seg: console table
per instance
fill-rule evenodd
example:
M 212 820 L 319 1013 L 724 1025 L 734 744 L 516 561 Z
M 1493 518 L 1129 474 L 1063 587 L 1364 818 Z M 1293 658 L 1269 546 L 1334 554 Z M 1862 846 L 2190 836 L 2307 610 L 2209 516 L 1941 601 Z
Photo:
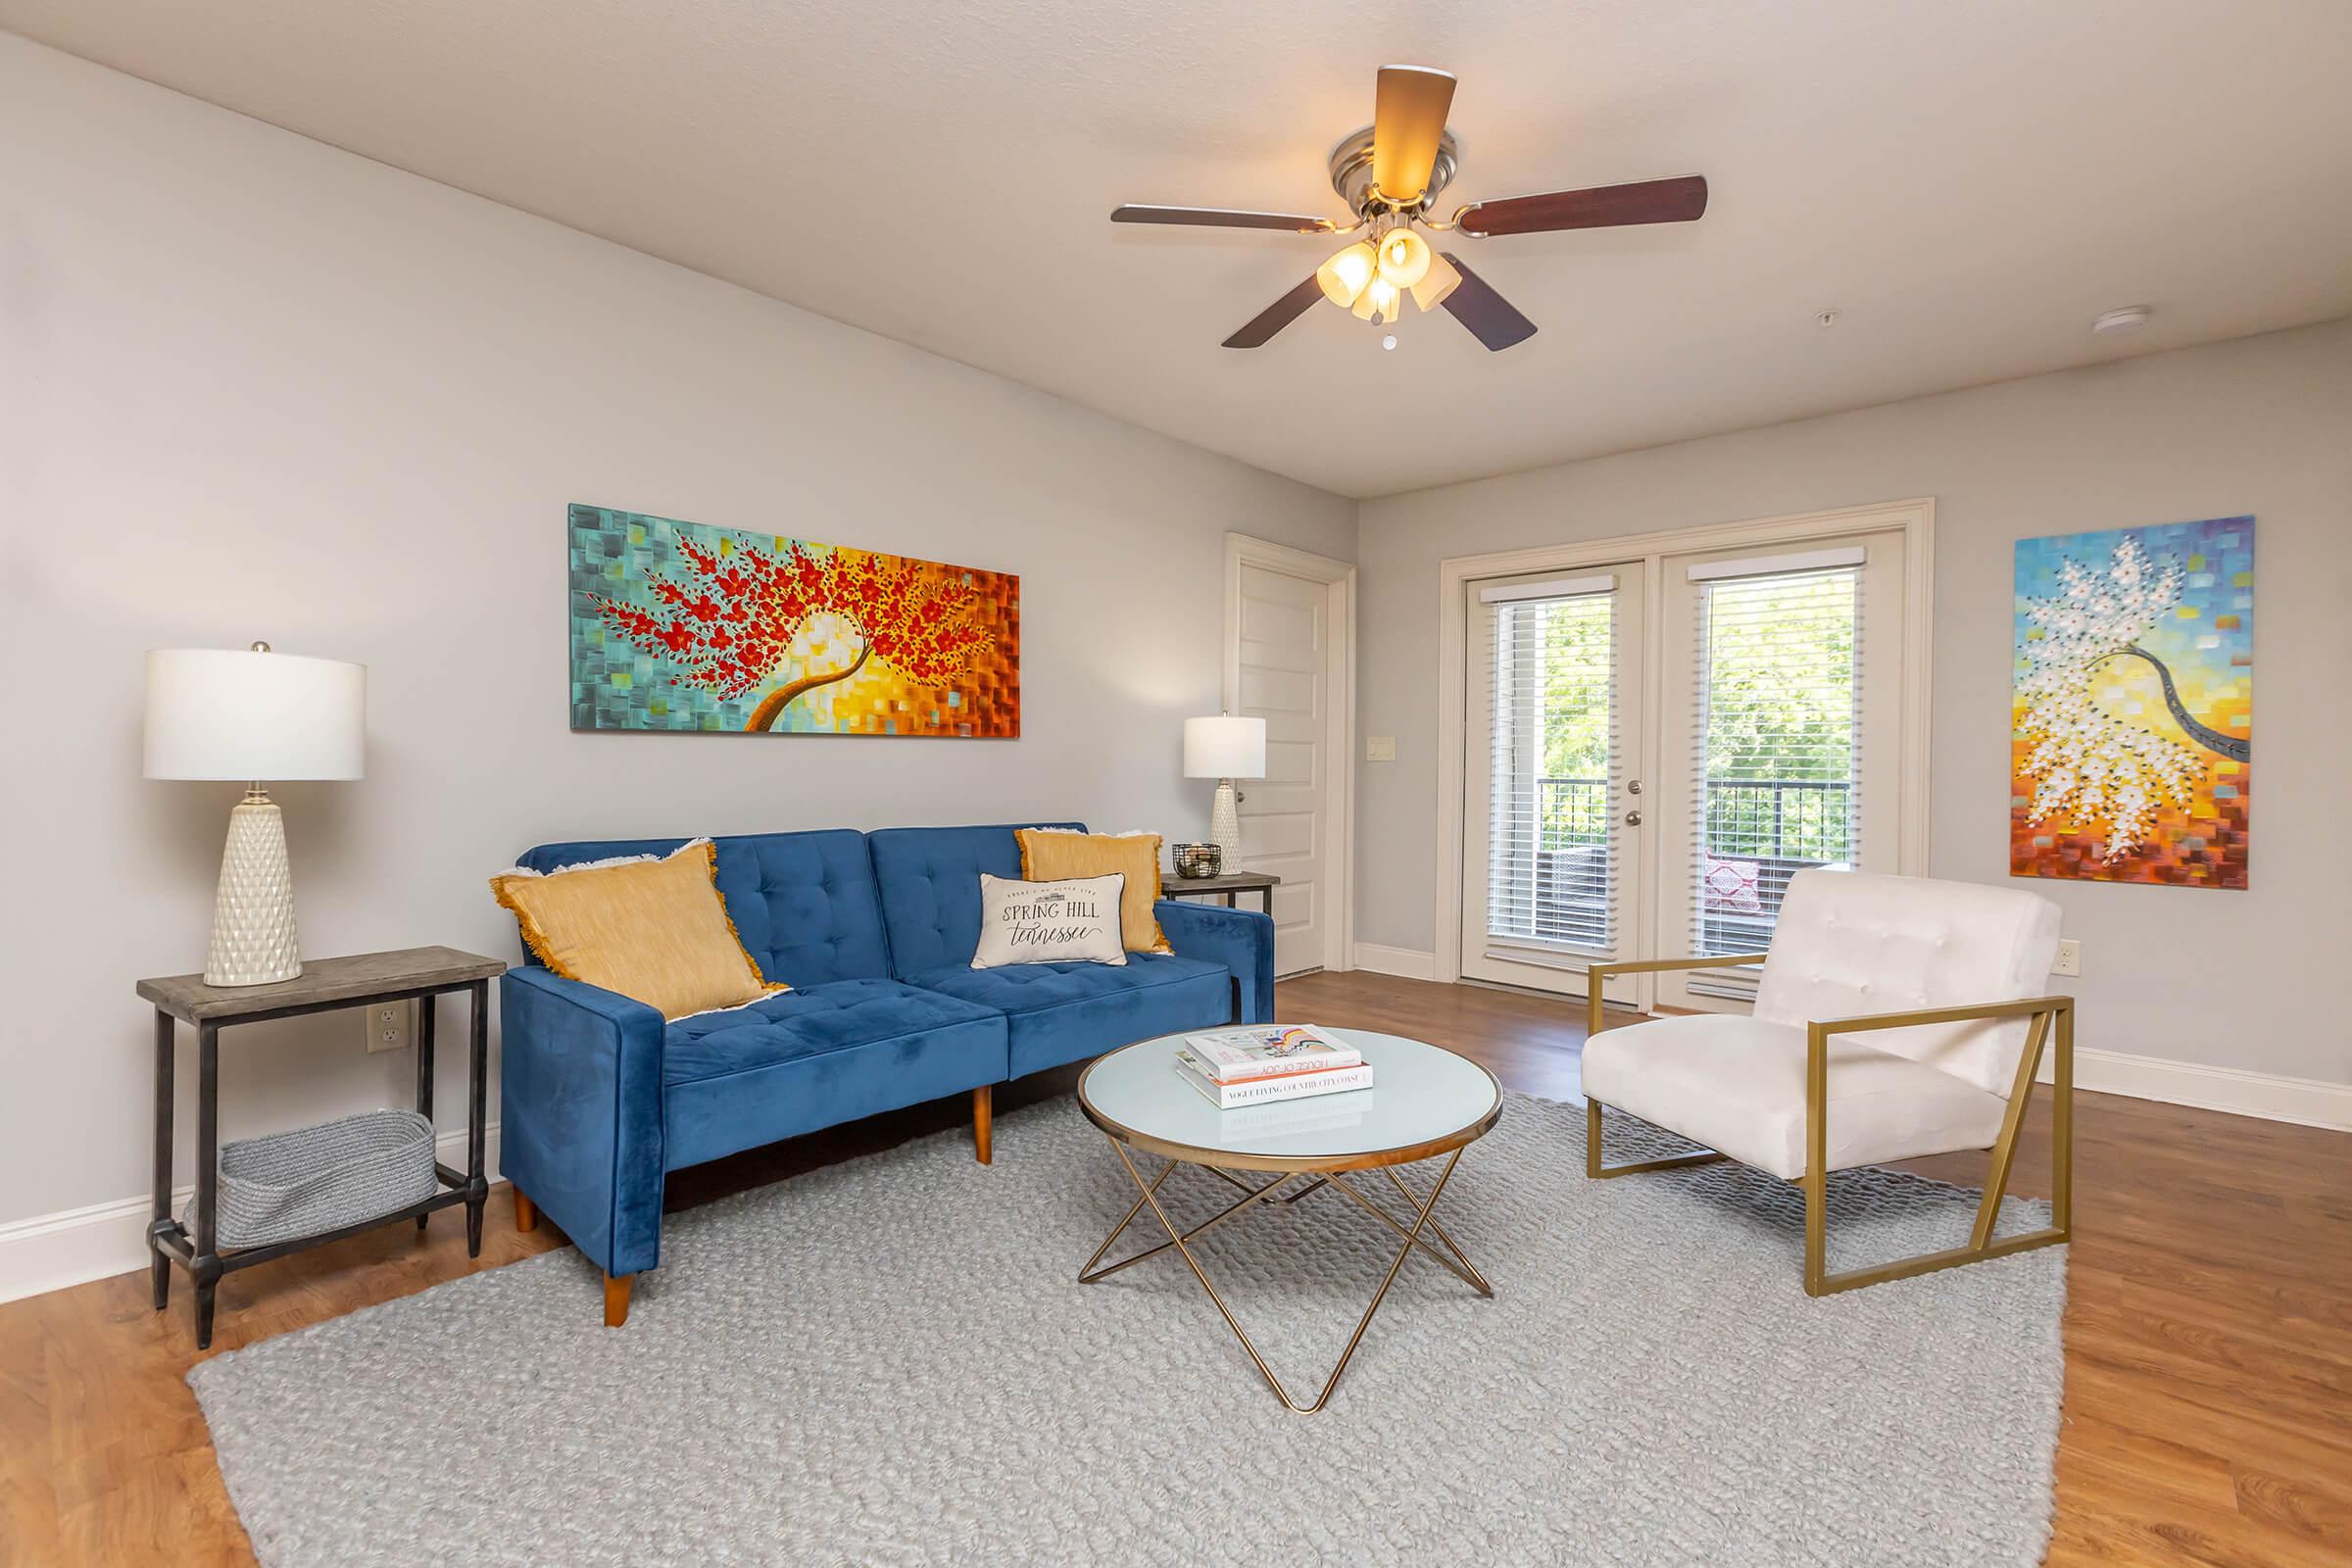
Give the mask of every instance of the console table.
M 223 1274 L 410 1217 L 422 1229 L 429 1212 L 461 1203 L 466 1206 L 468 1254 L 479 1256 L 486 1188 L 487 984 L 508 967 L 500 960 L 440 946 L 306 961 L 303 973 L 287 981 L 248 987 L 211 987 L 198 975 L 141 979 L 135 991 L 155 1007 L 154 1206 L 149 1235 L 153 1305 L 160 1311 L 167 1307 L 172 1264 L 187 1268 L 195 1287 L 194 1321 L 197 1348 L 210 1348 L 218 1283 Z M 416 1111 L 432 1115 L 436 998 L 460 990 L 468 994 L 470 1060 L 466 1169 L 462 1173 L 435 1161 L 440 1191 L 424 1200 L 329 1232 L 220 1253 L 217 1247 L 219 1033 L 227 1026 L 416 999 Z M 193 1235 L 172 1214 L 175 1022 L 193 1025 L 198 1035 L 197 1150 Z

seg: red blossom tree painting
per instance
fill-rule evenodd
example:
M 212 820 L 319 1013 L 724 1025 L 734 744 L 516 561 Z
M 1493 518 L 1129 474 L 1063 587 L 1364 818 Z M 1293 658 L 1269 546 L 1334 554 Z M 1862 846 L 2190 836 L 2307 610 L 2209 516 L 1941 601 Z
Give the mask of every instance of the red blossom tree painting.
M 743 726 L 748 733 L 770 730 L 792 702 L 808 691 L 850 678 L 873 658 L 907 680 L 932 686 L 955 683 L 993 643 L 971 586 L 921 562 L 837 549 L 815 553 L 795 542 L 780 554 L 750 547 L 715 549 L 681 537 L 676 544 L 686 569 L 650 578 L 653 607 L 594 596 L 606 623 L 630 643 L 674 668 L 673 684 L 697 686 L 726 701 L 767 687 Z M 847 623 L 860 642 L 854 659 L 836 668 L 803 672 L 794 670 L 790 647 L 807 620 L 827 612 Z

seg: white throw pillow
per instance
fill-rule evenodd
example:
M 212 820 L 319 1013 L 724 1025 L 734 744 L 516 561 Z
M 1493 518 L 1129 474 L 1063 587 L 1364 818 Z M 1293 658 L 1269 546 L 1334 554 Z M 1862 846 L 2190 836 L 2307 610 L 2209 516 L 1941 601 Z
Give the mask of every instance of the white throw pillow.
M 1123 966 L 1128 959 L 1121 939 L 1121 902 L 1125 879 L 1123 874 L 1047 882 L 1018 881 L 981 873 L 982 919 L 972 969 L 1046 962 L 1088 961 Z

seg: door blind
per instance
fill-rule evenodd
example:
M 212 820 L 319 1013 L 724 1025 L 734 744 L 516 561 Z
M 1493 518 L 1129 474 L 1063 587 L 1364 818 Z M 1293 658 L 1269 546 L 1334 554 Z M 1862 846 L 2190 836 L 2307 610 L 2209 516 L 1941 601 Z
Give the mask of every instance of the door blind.
M 1762 952 L 1768 945 L 1790 877 L 1811 866 L 1852 866 L 1860 856 L 1862 571 L 1858 564 L 1788 570 L 1769 561 L 1759 574 L 1700 580 L 1694 766 L 1697 856 L 1691 901 L 1693 955 Z M 1696 972 L 1690 988 L 1721 997 L 1752 997 L 1756 978 L 1752 967 Z
M 1615 675 L 1615 577 L 1602 576 L 1493 589 L 1481 593 L 1485 620 L 1482 698 L 1490 705 L 1493 751 L 1490 773 L 1487 932 L 1490 950 L 1524 957 L 1529 950 L 1606 956 L 1614 950 L 1621 856 L 1612 808 L 1618 782 L 1618 708 Z

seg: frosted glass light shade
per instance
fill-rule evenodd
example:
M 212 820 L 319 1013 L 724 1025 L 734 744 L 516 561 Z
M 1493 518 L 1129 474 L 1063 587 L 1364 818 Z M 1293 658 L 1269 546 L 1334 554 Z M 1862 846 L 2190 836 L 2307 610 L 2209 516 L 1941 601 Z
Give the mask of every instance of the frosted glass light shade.
M 1461 274 L 1443 256 L 1432 252 L 1429 264 L 1421 278 L 1410 286 L 1411 293 L 1418 307 L 1425 312 L 1436 310 L 1461 283 Z
M 263 781 L 358 779 L 363 776 L 366 665 L 277 653 L 204 649 L 152 650 L 147 654 L 143 773 L 157 779 Z
M 1421 280 L 1432 265 L 1432 250 L 1421 237 L 1407 228 L 1398 227 L 1390 231 L 1380 242 L 1377 264 L 1379 274 L 1397 289 L 1407 289 Z
M 1186 777 L 1253 779 L 1264 777 L 1266 729 L 1263 717 L 1223 716 L 1187 718 L 1184 729 L 1184 772 Z
M 1344 308 L 1351 306 L 1373 276 L 1377 263 L 1375 254 L 1369 243 L 1357 242 L 1347 247 L 1326 260 L 1317 270 L 1316 278 L 1327 298 Z

